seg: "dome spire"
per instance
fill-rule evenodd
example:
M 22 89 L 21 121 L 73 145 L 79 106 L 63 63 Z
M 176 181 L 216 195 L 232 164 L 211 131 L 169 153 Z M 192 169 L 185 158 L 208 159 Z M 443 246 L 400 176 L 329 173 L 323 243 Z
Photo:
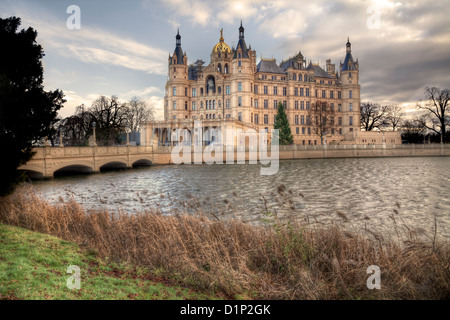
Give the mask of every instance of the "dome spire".
M 215 45 L 213 49 L 213 53 L 222 52 L 226 52 L 231 53 L 231 49 L 230 48 L 224 41 L 223 32 L 223 28 L 221 28 L 220 31 L 220 35 L 219 42 Z

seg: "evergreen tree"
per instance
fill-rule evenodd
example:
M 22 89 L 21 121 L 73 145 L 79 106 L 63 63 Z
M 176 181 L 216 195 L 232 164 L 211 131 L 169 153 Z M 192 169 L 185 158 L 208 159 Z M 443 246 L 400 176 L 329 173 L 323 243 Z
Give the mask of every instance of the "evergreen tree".
M 37 32 L 30 27 L 25 30 L 18 31 L 20 24 L 20 18 L 12 17 L 4 19 L 0 18 L 0 42 L 2 46 L 0 53 L 0 145 L 2 149 L 1 165 L 0 196 L 12 191 L 15 184 L 20 177 L 17 168 L 28 161 L 33 156 L 32 149 L 33 145 L 54 133 L 54 124 L 56 120 L 57 112 L 65 101 L 62 92 L 58 90 L 47 92 L 43 90 L 43 69 L 41 60 L 44 54 L 41 46 L 36 43 Z
M 293 144 L 293 136 L 290 128 L 288 119 L 283 104 L 280 102 L 278 106 L 277 114 L 275 118 L 274 129 L 278 129 L 279 130 L 278 135 L 279 141 L 279 145 L 288 145 Z

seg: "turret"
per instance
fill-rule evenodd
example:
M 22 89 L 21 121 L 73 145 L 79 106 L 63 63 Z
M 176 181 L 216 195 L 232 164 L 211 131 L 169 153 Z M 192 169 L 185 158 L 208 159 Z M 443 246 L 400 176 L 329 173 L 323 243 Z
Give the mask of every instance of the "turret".
M 176 37 L 176 46 L 172 56 L 169 54 L 168 62 L 169 70 L 169 75 L 170 79 L 187 79 L 188 74 L 187 57 L 186 52 L 184 52 L 181 46 L 181 36 L 178 29 Z
M 187 61 L 186 56 L 182 49 L 181 44 L 181 37 L 179 33 L 179 28 L 176 37 L 176 47 L 172 56 L 172 58 L 169 54 L 169 65 L 182 64 L 187 64 Z

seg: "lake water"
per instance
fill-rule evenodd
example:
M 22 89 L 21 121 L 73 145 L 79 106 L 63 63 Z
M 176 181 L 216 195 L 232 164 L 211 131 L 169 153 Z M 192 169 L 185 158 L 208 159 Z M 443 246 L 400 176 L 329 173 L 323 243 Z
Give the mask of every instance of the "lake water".
M 261 223 L 266 212 L 282 217 L 293 216 L 305 223 L 341 223 L 352 228 L 369 227 L 376 231 L 386 231 L 393 233 L 395 223 L 408 226 L 433 237 L 436 219 L 438 237 L 450 239 L 450 157 L 400 157 L 396 158 L 365 158 L 321 159 L 281 161 L 278 173 L 272 176 L 260 176 L 260 164 L 230 165 L 171 165 L 79 176 L 59 177 L 49 181 L 36 181 L 32 183 L 43 197 L 55 203 L 73 198 L 87 208 L 116 210 L 120 208 L 130 212 L 155 208 L 166 214 L 200 211 L 222 218 L 236 217 L 254 223 Z

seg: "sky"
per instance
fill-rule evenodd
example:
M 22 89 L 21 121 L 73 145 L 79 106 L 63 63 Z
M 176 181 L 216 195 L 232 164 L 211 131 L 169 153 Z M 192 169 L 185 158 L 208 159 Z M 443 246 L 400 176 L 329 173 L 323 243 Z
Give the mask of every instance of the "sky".
M 95 0 L 0 0 L 0 18 L 15 16 L 22 18 L 22 28 L 32 27 L 38 31 L 38 42 L 44 49 L 44 85 L 46 90 L 62 89 L 67 101 L 60 114 L 63 118 L 74 113 L 76 106 L 84 104 L 88 106 L 101 95 L 117 96 L 124 101 L 137 95 L 156 109 L 156 118 L 162 120 L 164 90 L 167 79 L 168 56 L 175 50 L 175 36 L 179 27 L 183 49 L 187 54 L 189 64 L 201 59 L 209 63 L 211 50 L 219 40 L 221 27 L 226 43 L 232 46 L 238 42 L 238 28 L 242 19 L 247 43 L 255 50 L 258 58 L 275 58 L 278 62 L 302 52 L 306 59 L 325 67 L 325 61 L 330 58 L 337 68 L 345 56 L 345 44 L 350 37 L 353 57 L 359 59 L 360 71 L 361 100 L 384 104 L 397 104 L 403 107 L 407 117 L 414 114 L 417 101 L 423 98 L 425 87 L 437 86 L 443 89 L 450 87 L 450 1 L 373 1 L 343 0 L 339 1 L 265 0 L 227 0 L 217 1 L 195 0 L 139 0 L 117 1 Z M 79 7 L 79 14 L 70 8 L 73 4 Z M 80 28 L 72 28 L 78 24 Z

